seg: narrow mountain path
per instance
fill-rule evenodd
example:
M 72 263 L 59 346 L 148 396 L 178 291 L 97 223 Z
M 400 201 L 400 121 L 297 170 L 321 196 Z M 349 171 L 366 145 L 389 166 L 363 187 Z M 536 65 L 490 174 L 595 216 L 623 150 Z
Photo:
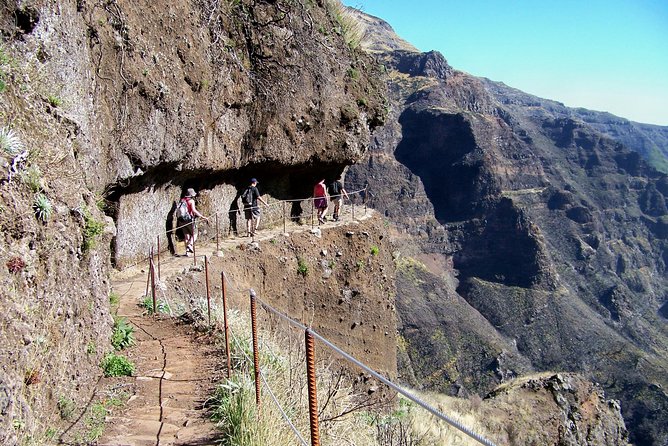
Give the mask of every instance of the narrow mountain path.
M 97 445 L 106 446 L 201 446 L 217 444 L 218 437 L 214 424 L 209 420 L 205 403 L 212 393 L 216 383 L 224 376 L 224 354 L 216 347 L 209 336 L 194 331 L 191 326 L 164 315 L 147 316 L 138 304 L 146 293 L 146 262 L 112 274 L 112 290 L 121 297 L 117 315 L 126 317 L 135 328 L 136 345 L 127 350 L 128 357 L 135 365 L 135 377 L 134 394 L 120 412 L 108 417 L 105 432 Z M 227 238 L 219 241 L 219 248 L 223 251 L 234 249 L 241 244 L 269 240 L 283 234 L 283 226 L 258 231 L 254 239 L 246 237 Z M 159 271 L 163 280 L 178 274 L 194 263 L 192 257 L 176 256 L 162 253 Z M 201 263 L 201 255 L 215 255 L 216 245 L 215 241 L 196 245 L 198 262 Z M 328 222 L 320 226 L 320 230 L 350 223 L 352 216 L 343 214 L 340 222 Z M 300 226 L 290 222 L 285 229 L 289 233 L 313 231 L 310 225 Z M 355 220 L 366 220 L 374 212 L 370 210 L 366 214 L 359 212 Z M 183 244 L 179 243 L 177 249 L 183 253 Z

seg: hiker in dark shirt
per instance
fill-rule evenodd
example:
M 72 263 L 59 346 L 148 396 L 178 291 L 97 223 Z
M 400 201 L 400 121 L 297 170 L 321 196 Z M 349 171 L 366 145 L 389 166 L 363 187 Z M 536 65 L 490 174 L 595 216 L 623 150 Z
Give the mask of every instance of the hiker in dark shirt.
M 333 217 L 334 221 L 338 221 L 339 219 L 341 203 L 343 198 L 349 199 L 347 192 L 344 188 L 342 183 L 339 178 L 329 183 L 328 190 L 332 204 L 334 205 L 333 213 Z
M 250 186 L 244 191 L 241 197 L 243 202 L 247 228 L 247 236 L 251 237 L 254 236 L 259 226 L 261 214 L 258 204 L 258 200 L 266 206 L 267 202 L 262 199 L 257 186 L 258 182 L 256 178 L 252 178 Z

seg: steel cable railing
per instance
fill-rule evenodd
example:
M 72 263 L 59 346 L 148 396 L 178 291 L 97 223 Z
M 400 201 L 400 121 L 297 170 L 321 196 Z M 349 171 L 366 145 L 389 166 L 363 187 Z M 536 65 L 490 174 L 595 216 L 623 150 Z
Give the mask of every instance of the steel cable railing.
M 276 397 L 265 377 L 263 373 L 260 370 L 259 374 L 264 384 L 274 403 L 278 409 L 281 415 L 295 435 L 300 441 L 303 446 L 309 446 L 303 438 L 294 424 L 289 418 Z M 249 363 L 253 363 L 253 359 L 248 356 L 242 347 L 241 343 L 235 334 L 231 331 L 231 336 L 237 346 L 237 349 L 242 352 L 242 354 L 246 359 Z
M 270 305 L 256 297 L 261 306 L 292 325 L 299 328 L 310 332 L 313 336 L 332 350 L 347 360 L 365 371 L 389 387 L 415 403 L 436 417 L 439 418 L 481 444 L 488 446 L 497 446 L 492 442 L 483 437 L 456 420 L 442 413 L 417 397 L 410 393 L 375 371 L 341 349 L 330 341 L 313 330 L 298 322 L 274 308 Z

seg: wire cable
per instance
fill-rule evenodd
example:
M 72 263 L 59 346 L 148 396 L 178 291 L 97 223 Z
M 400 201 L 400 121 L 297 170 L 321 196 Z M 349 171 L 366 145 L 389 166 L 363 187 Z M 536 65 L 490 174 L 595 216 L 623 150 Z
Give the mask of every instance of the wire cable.
M 309 331 L 319 340 L 331 349 L 352 363 L 356 365 L 370 374 L 380 381 L 412 401 L 433 415 L 449 424 L 463 433 L 482 444 L 488 446 L 496 446 L 494 443 L 481 436 L 459 422 L 442 413 L 417 397 L 414 396 L 364 364 L 349 354 L 342 350 L 334 344 L 313 330 L 294 320 L 256 297 L 258 301 L 264 307 L 284 320 L 295 326 Z

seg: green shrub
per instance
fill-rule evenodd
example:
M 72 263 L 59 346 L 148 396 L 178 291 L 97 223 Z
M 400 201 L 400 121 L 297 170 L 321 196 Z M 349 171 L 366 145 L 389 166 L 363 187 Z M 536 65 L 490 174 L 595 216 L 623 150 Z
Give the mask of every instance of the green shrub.
M 370 252 L 372 256 L 374 256 L 378 255 L 379 251 L 379 250 L 378 246 L 374 245 L 371 248 Z
M 96 243 L 96 238 L 103 232 L 104 228 L 104 223 L 96 220 L 90 213 L 88 210 L 84 210 L 84 223 L 85 221 L 83 237 L 84 238 L 83 245 L 83 252 L 87 252 L 94 248 Z
M 308 265 L 305 262 L 302 258 L 298 258 L 298 262 L 297 273 L 302 276 L 305 277 L 308 275 L 309 269 Z
M 120 301 L 120 297 L 117 293 L 113 292 L 109 294 L 109 300 L 110 306 L 115 306 L 119 305 Z
M 130 325 L 125 317 L 114 317 L 114 323 L 111 341 L 112 346 L 118 351 L 134 345 L 135 341 L 133 333 L 134 331 L 134 327 Z
M 103 370 L 105 377 L 131 376 L 134 371 L 134 365 L 124 356 L 111 353 L 105 356 L 100 365 Z
M 139 306 L 143 308 L 146 314 L 150 315 L 154 314 L 153 301 L 152 296 L 145 296 L 139 304 Z M 167 314 L 170 309 L 168 304 L 163 300 L 157 300 L 156 305 L 156 309 L 158 313 Z

